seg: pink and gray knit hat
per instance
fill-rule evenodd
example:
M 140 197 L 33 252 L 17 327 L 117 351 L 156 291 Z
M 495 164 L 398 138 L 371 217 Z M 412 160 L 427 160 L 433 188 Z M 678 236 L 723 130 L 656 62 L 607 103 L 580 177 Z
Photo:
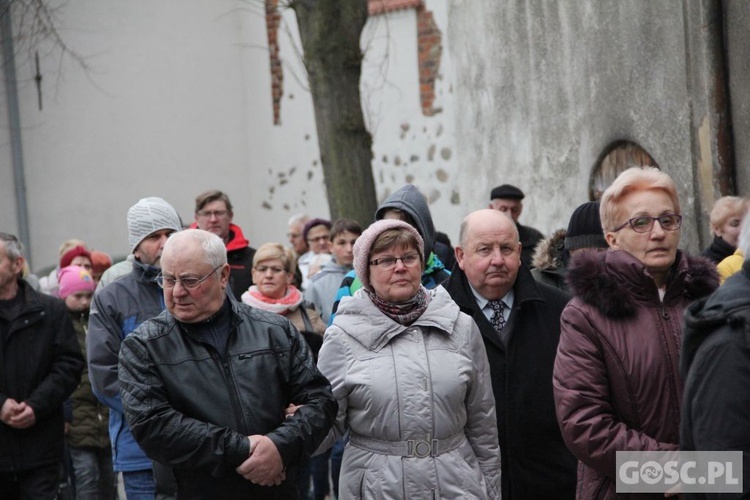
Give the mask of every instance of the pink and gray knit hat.
M 58 294 L 60 298 L 64 299 L 70 295 L 82 291 L 87 291 L 94 292 L 96 286 L 89 271 L 82 267 L 74 265 L 70 265 L 60 270 L 58 278 L 59 285 Z
M 353 250 L 354 259 L 353 264 L 357 277 L 365 288 L 371 289 L 369 275 L 369 265 L 371 249 L 376 240 L 383 232 L 393 229 L 402 229 L 412 234 L 416 239 L 418 243 L 418 250 L 420 255 L 424 255 L 424 243 L 422 238 L 416 229 L 407 223 L 400 220 L 390 219 L 382 219 L 371 224 L 357 239 L 354 245 Z

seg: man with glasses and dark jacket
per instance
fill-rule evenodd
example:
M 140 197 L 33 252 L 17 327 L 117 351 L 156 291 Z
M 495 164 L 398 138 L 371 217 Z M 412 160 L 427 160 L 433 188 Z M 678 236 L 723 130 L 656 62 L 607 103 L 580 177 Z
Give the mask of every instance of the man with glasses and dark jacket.
M 124 411 L 135 438 L 151 457 L 174 468 L 179 499 L 298 499 L 294 469 L 313 453 L 332 427 L 337 408 L 329 383 L 316 367 L 313 356 L 304 339 L 286 318 L 238 302 L 227 294 L 230 272 L 222 241 L 214 234 L 196 229 L 178 233 L 167 241 L 162 258 L 162 274 L 158 277 L 167 311 L 143 324 L 122 342 L 119 373 Z M 285 412 L 292 402 L 300 406 L 293 412 Z

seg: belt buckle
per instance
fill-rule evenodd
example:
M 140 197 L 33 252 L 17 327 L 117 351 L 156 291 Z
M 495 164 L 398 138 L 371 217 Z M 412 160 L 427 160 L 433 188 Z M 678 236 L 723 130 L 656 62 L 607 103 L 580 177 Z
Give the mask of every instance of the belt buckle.
M 415 456 L 419 458 L 427 458 L 437 452 L 438 444 L 438 439 L 430 439 L 429 433 L 424 440 L 408 440 L 407 443 L 408 448 L 407 450 L 409 456 Z

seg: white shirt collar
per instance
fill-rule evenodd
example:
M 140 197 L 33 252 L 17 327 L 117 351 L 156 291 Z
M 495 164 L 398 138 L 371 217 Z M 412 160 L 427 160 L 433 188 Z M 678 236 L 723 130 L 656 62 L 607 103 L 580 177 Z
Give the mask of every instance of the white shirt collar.
M 469 283 L 469 285 L 479 307 L 482 311 L 488 305 L 489 300 L 484 297 Z M 501 297 L 501 301 L 505 304 L 507 310 L 511 310 L 513 306 L 514 300 L 514 292 L 512 287 L 505 296 Z

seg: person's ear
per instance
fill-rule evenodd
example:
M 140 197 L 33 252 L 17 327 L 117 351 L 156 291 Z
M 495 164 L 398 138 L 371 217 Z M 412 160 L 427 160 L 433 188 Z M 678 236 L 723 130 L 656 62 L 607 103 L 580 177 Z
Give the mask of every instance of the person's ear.
M 456 246 L 454 250 L 454 254 L 458 265 L 461 270 L 464 270 L 464 251 L 462 247 L 460 246 Z
M 230 272 L 230 268 L 229 264 L 224 264 L 221 270 L 220 278 L 220 282 L 223 288 L 226 288 L 227 284 L 228 284 Z
M 619 249 L 619 247 L 617 243 L 617 234 L 613 232 L 608 232 L 606 233 L 605 234 L 605 239 L 607 243 L 611 249 L 615 250 Z
M 24 277 L 22 276 L 25 262 L 25 258 L 23 256 L 19 256 L 13 263 L 13 272 L 15 276 Z

